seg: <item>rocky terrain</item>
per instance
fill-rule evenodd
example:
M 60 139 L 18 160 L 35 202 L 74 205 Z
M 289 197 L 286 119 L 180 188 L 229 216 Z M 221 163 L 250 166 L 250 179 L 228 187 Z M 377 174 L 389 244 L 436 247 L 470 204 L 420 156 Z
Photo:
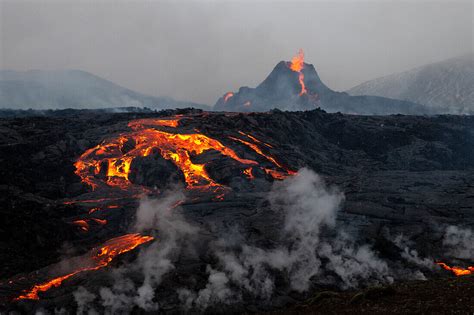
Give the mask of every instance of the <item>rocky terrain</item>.
M 471 114 L 474 109 L 474 54 L 466 55 L 426 65 L 413 69 L 399 73 L 390 75 L 365 82 L 349 90 L 348 93 L 352 95 L 371 95 L 385 97 L 413 102 L 425 105 L 434 110 L 440 110 L 444 113 L 457 114 Z
M 345 290 L 409 280 L 441 277 L 443 285 L 454 276 L 433 263 L 438 260 L 467 267 L 471 263 L 470 248 L 455 248 L 445 239 L 450 226 L 460 230 L 474 224 L 474 118 L 467 116 L 357 116 L 313 110 L 304 112 L 232 113 L 213 113 L 196 110 L 172 110 L 156 113 L 119 113 L 84 111 L 67 111 L 57 115 L 1 118 L 0 125 L 1 254 L 0 310 L 26 312 L 38 310 L 133 312 L 144 311 L 178 312 L 185 306 L 210 312 L 252 312 L 276 310 L 301 304 L 322 291 L 336 291 L 337 298 L 347 299 Z M 91 268 L 61 281 L 59 285 L 36 291 L 37 298 L 18 298 L 32 292 L 33 286 L 85 267 Z M 117 245 L 121 254 L 102 265 L 103 250 L 95 257 L 95 247 Z M 132 233 L 140 233 L 140 247 L 121 247 L 112 241 Z M 301 216 L 309 205 L 327 210 L 314 216 Z M 163 217 L 150 216 L 149 209 L 162 209 Z M 297 283 L 302 271 L 312 273 L 310 278 Z M 228 268 L 242 266 L 239 277 Z M 201 152 L 189 145 L 210 146 Z
M 393 285 L 378 287 L 371 287 L 363 290 L 346 292 L 323 291 L 289 309 L 272 312 L 269 314 L 360 314 L 364 313 L 377 314 L 418 314 L 422 313 L 431 314 L 469 314 L 474 307 L 474 302 L 472 298 L 472 293 L 474 289 L 474 284 L 472 276 L 447 279 L 443 278 L 424 281 L 409 281 Z

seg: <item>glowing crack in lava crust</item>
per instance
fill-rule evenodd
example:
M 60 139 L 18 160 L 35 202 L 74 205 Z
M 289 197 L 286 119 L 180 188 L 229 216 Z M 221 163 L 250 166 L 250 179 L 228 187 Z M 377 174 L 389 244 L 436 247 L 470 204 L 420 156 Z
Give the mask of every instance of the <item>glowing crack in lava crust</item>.
M 35 285 L 29 290 L 28 290 L 14 300 L 20 300 L 27 299 L 38 300 L 39 298 L 38 293 L 47 291 L 53 287 L 61 286 L 62 282 L 82 272 L 97 270 L 106 266 L 117 256 L 121 254 L 132 250 L 138 246 L 154 239 L 152 236 L 143 236 L 139 234 L 127 234 L 109 240 L 100 247 L 90 251 L 87 264 L 83 267 L 65 275 L 54 278 L 53 279 L 43 283 Z
M 300 96 L 307 93 L 307 92 L 304 81 L 304 73 L 303 75 L 302 70 L 304 67 L 304 53 L 302 49 L 300 49 L 297 55 L 293 57 L 289 65 L 289 68 L 293 71 L 298 73 L 298 77 L 301 88 L 299 95 Z
M 182 171 L 188 189 L 198 189 L 211 191 L 215 188 L 224 187 L 211 178 L 205 168 L 205 164 L 194 163 L 191 158 L 208 150 L 214 150 L 245 165 L 259 165 L 253 160 L 240 158 L 235 151 L 224 145 L 219 141 L 199 133 L 174 133 L 155 128 L 158 127 L 178 127 L 180 116 L 172 119 L 142 119 L 131 121 L 128 125 L 132 131 L 104 141 L 100 144 L 82 154 L 75 164 L 76 169 L 75 173 L 81 178 L 83 182 L 89 185 L 94 189 L 104 184 L 127 190 L 133 186 L 129 177 L 133 160 L 138 157 L 146 157 L 158 151 L 163 158 L 172 162 Z M 284 170 L 284 172 L 274 170 L 266 173 L 278 180 L 295 173 L 284 168 L 275 158 L 263 153 L 256 138 L 246 135 L 256 143 L 252 143 L 233 137 L 228 138 L 243 143 L 277 167 Z

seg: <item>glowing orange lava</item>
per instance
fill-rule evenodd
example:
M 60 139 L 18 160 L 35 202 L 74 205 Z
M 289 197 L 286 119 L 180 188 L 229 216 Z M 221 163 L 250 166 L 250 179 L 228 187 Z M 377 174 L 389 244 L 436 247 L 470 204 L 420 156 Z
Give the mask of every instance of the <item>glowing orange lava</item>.
M 250 167 L 251 168 L 244 169 L 243 172 L 249 179 L 253 179 L 255 178 L 252 172 L 252 168 Z
M 268 147 L 271 148 L 272 148 L 274 147 L 269 144 L 259 140 L 251 135 L 249 134 L 247 134 L 241 131 L 238 131 L 238 133 L 242 135 L 247 137 L 252 140 L 256 143 L 263 144 Z
M 95 207 L 91 209 L 88 211 L 88 214 L 91 214 L 97 211 L 103 210 L 99 207 Z
M 230 98 L 234 96 L 234 93 L 233 92 L 229 92 L 225 94 L 224 99 L 225 104 Z
M 89 230 L 89 224 L 84 220 L 76 220 L 71 223 L 77 226 L 81 228 L 80 229 L 86 232 Z
M 162 157 L 173 162 L 183 173 L 188 189 L 208 189 L 221 186 L 208 175 L 204 164 L 193 163 L 191 157 L 202 153 L 208 150 L 215 150 L 243 164 L 251 165 L 258 164 L 255 161 L 241 158 L 231 149 L 225 146 L 220 142 L 201 134 L 176 134 L 146 127 L 156 124 L 156 119 L 142 119 L 138 122 L 134 121 L 129 124 L 135 131 L 105 141 L 101 144 L 85 152 L 75 164 L 76 168 L 75 173 L 80 176 L 83 182 L 90 185 L 95 189 L 104 182 L 108 185 L 118 187 L 125 190 L 132 186 L 129 177 L 132 162 L 135 158 L 148 156 L 153 153 L 153 149 L 157 149 Z M 106 181 L 100 179 L 99 174 L 105 175 Z M 126 143 L 130 148 L 123 150 Z
M 286 168 L 281 164 L 273 157 L 269 155 L 264 153 L 257 144 L 246 141 L 235 137 L 229 136 L 229 138 L 235 141 L 237 141 L 249 147 L 250 148 L 258 154 L 264 157 L 269 161 L 280 168 L 284 170 L 286 173 L 285 173 L 278 171 L 264 168 L 265 172 L 270 175 L 275 179 L 283 179 L 289 175 L 293 175 L 297 173 Z
M 181 118 L 181 116 L 180 115 L 176 115 L 171 118 L 159 119 L 149 118 L 134 120 L 129 123 L 128 126 L 134 130 L 137 130 L 145 128 L 145 126 L 162 126 L 171 127 L 175 128 L 179 126 L 179 122 Z
M 300 96 L 307 93 L 307 92 L 304 81 L 304 73 L 303 75 L 302 70 L 304 67 L 304 53 L 302 49 L 300 49 L 297 55 L 293 57 L 291 61 L 289 66 L 292 71 L 297 72 L 298 72 L 298 76 L 299 82 L 301 86 L 301 90 L 299 94 L 299 96 Z
M 107 224 L 107 220 L 103 219 L 93 218 L 90 219 L 94 221 L 98 224 L 101 225 L 105 225 Z
M 72 200 L 63 202 L 63 204 L 68 205 L 86 203 L 100 203 L 112 201 L 116 201 L 121 199 L 123 198 L 100 198 L 98 199 L 92 199 L 76 200 Z M 77 173 L 77 168 L 76 171 Z M 96 210 L 98 210 L 97 208 Z
M 470 266 L 466 269 L 461 267 L 455 266 L 452 267 L 442 262 L 437 262 L 436 264 L 440 266 L 444 269 L 450 271 L 456 275 L 456 276 L 460 276 L 469 275 L 474 273 L 474 266 Z
M 279 171 L 267 168 L 264 168 L 265 173 L 269 175 L 273 178 L 278 180 L 282 180 L 288 177 L 289 174 Z
M 38 300 L 39 298 L 38 293 L 46 291 L 54 287 L 58 287 L 65 280 L 79 273 L 87 271 L 97 270 L 106 266 L 117 256 L 121 254 L 132 250 L 138 246 L 154 239 L 152 236 L 144 236 L 137 234 L 128 234 L 126 235 L 120 236 L 107 241 L 102 247 L 91 250 L 89 257 L 89 265 L 62 276 L 55 278 L 43 283 L 34 286 L 15 299 L 16 300 L 29 299 Z

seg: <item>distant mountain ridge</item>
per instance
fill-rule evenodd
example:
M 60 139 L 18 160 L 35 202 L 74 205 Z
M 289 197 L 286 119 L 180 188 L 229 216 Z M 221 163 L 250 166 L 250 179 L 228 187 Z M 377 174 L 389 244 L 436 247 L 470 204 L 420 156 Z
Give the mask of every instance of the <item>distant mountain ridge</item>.
M 474 113 L 474 54 L 470 54 L 418 67 L 407 71 L 378 78 L 365 82 L 350 89 L 348 93 L 352 95 L 372 95 L 410 101 L 425 105 L 436 111 L 440 109 L 443 113 L 460 114 L 467 114 Z
M 178 101 L 165 97 L 155 97 L 139 93 L 126 88 L 87 72 L 79 70 L 58 70 L 54 71 L 36 70 L 22 71 L 0 70 L 0 108 L 23 109 L 64 109 L 68 108 L 81 109 L 87 109 L 126 107 L 147 107 L 155 109 L 163 109 L 189 107 L 202 108 L 209 108 L 205 105 L 189 102 Z
M 319 107 L 328 112 L 341 112 L 350 114 L 373 115 L 402 114 L 409 114 L 418 115 L 435 113 L 425 106 L 411 102 L 375 96 L 352 96 L 344 92 L 336 92 L 325 85 L 320 78 L 313 65 L 299 61 L 300 71 L 292 70 L 293 59 L 291 62 L 285 61 L 279 62 L 265 80 L 255 88 L 242 87 L 236 92 L 228 92 L 218 100 L 214 107 L 215 110 L 226 111 L 240 111 L 244 112 L 257 111 L 266 111 L 276 108 L 282 110 L 296 111 L 301 110 L 309 110 Z

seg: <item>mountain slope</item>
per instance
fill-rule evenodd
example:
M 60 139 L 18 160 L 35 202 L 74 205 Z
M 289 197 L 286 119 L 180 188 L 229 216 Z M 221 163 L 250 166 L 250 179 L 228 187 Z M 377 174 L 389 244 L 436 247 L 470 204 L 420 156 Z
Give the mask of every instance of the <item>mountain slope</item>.
M 434 114 L 429 108 L 415 103 L 374 96 L 352 96 L 344 92 L 336 92 L 325 85 L 320 78 L 313 65 L 304 63 L 302 54 L 298 63 L 298 68 L 294 68 L 295 58 L 290 62 L 280 61 L 265 80 L 255 88 L 241 87 L 237 93 L 228 92 L 215 103 L 215 110 L 230 111 L 266 111 L 276 108 L 283 110 L 309 110 L 319 107 L 329 112 L 340 112 L 352 114 L 376 115 L 397 114 Z
M 208 106 L 187 102 L 176 101 L 170 98 L 148 96 L 125 88 L 90 73 L 78 70 L 65 70 L 53 71 L 33 70 L 24 72 L 4 70 L 0 72 L 0 108 L 25 109 L 31 108 L 36 109 L 93 108 L 128 107 L 132 106 L 156 108 L 161 109 L 183 107 L 197 107 L 202 108 Z
M 474 54 L 472 54 L 422 66 L 405 72 L 390 75 L 365 82 L 349 90 L 348 93 L 352 95 L 371 95 L 380 96 L 410 101 L 429 106 L 435 110 L 443 108 L 445 113 L 470 113 L 474 112 Z

